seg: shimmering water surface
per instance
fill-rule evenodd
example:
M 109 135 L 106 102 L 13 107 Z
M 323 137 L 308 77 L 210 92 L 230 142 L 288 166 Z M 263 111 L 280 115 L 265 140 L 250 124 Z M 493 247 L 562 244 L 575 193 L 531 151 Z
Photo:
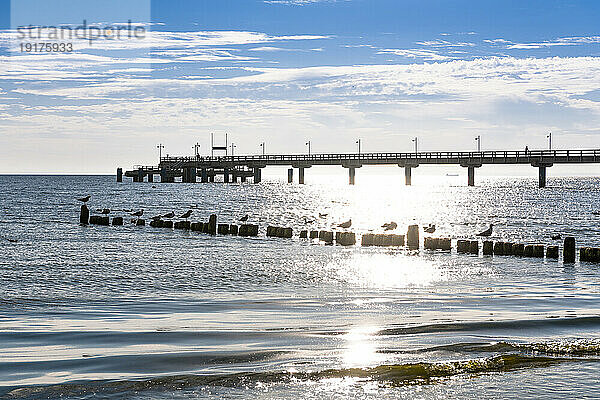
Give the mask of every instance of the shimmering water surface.
M 596 398 L 600 397 L 600 265 L 507 257 L 487 257 L 398 249 L 328 246 L 300 239 L 271 239 L 263 236 L 267 225 L 292 226 L 294 230 L 326 228 L 352 217 L 354 232 L 378 231 L 382 222 L 396 221 L 402 234 L 410 223 L 438 225 L 436 235 L 469 238 L 492 222 L 496 227 L 493 239 L 549 244 L 553 233 L 576 236 L 579 245 L 598 246 L 600 178 L 553 178 L 546 189 L 538 189 L 533 178 L 481 178 L 475 188 L 464 187 L 465 177 L 422 178 L 411 187 L 404 187 L 399 177 L 374 176 L 351 187 L 325 176 L 312 177 L 304 187 L 269 178 L 260 185 L 117 183 L 109 176 L 0 176 L 0 297 L 0 397 L 5 398 L 354 398 Z M 124 210 L 143 208 L 148 216 L 193 208 L 193 220 L 207 220 L 211 213 L 219 214 L 219 222 L 234 222 L 245 213 L 262 227 L 258 238 L 219 236 L 135 226 L 111 227 L 79 226 L 76 198 L 91 193 L 90 209 L 110 207 L 115 215 L 128 215 Z

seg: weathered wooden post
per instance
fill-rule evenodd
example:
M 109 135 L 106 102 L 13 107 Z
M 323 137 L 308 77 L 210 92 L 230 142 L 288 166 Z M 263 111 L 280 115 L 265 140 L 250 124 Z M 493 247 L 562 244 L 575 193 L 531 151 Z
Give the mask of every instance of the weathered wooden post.
M 407 236 L 407 244 L 408 248 L 412 250 L 420 248 L 419 247 L 419 226 L 417 225 L 411 225 L 408 227 Z
M 208 229 L 210 234 L 213 235 L 217 234 L 216 233 L 217 225 L 217 217 L 215 214 L 211 214 L 209 218 L 209 224 L 208 222 L 209 227 Z
M 89 209 L 86 204 L 82 204 L 80 212 L 80 224 L 87 225 L 89 224 Z
M 259 168 L 255 167 L 253 171 L 253 183 L 257 184 L 261 182 L 262 179 L 261 174 L 261 168 Z
M 567 237 L 564 239 L 563 258 L 563 262 L 568 263 L 574 263 L 575 261 L 575 257 L 576 253 L 575 248 L 575 238 L 573 237 Z
M 546 250 L 546 258 L 551 259 L 558 259 L 559 257 L 559 247 L 557 246 L 548 246 Z
M 112 221 L 112 225 L 115 226 L 122 226 L 123 224 L 123 217 L 113 217 Z
M 484 241 L 483 244 L 483 255 L 493 255 L 493 242 L 491 241 Z
M 121 183 L 123 180 L 123 169 L 121 168 L 117 168 L 116 178 L 117 182 Z

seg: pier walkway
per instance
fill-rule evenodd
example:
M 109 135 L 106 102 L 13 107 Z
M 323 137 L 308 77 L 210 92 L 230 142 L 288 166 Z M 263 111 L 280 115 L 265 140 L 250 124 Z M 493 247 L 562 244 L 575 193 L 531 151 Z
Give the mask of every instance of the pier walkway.
M 245 182 L 250 177 L 254 183 L 260 183 L 262 169 L 268 166 L 288 166 L 288 183 L 293 181 L 294 169 L 298 169 L 298 182 L 303 185 L 305 178 L 305 169 L 318 165 L 341 166 L 349 170 L 349 184 L 355 184 L 356 169 L 366 165 L 397 165 L 405 169 L 405 183 L 410 186 L 412 169 L 422 165 L 459 165 L 468 169 L 468 185 L 473 187 L 475 180 L 475 169 L 485 165 L 511 165 L 524 164 L 539 168 L 539 187 L 546 187 L 546 169 L 556 164 L 600 163 L 600 148 L 586 150 L 546 150 L 512 151 L 452 152 L 373 153 L 316 154 L 207 156 L 162 157 L 158 166 L 137 166 L 125 172 L 125 176 L 133 178 L 133 182 L 154 181 L 154 175 L 160 175 L 161 182 L 175 182 L 176 178 L 181 177 L 181 182 L 188 183 L 203 182 L 215 182 L 215 176 L 222 175 L 225 183 Z M 117 180 L 122 182 L 123 170 L 117 168 Z

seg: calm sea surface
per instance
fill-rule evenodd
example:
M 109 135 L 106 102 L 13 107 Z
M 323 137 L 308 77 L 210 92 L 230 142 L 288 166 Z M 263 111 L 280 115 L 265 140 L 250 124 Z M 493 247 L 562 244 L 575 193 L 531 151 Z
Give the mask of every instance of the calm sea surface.
M 301 229 L 324 229 L 352 217 L 354 232 L 378 231 L 382 222 L 396 221 L 402 234 L 410 223 L 437 224 L 436 235 L 469 238 L 492 222 L 495 226 L 493 239 L 552 244 L 551 234 L 575 235 L 578 245 L 600 245 L 600 178 L 553 178 L 546 189 L 538 189 L 532 178 L 481 178 L 475 188 L 464 187 L 466 177 L 413 178 L 415 186 L 405 188 L 400 177 L 357 178 L 357 186 L 309 175 L 305 186 L 268 179 L 259 185 L 115 183 L 112 176 L 0 176 L 0 316 L 0 399 L 65 398 L 84 399 L 261 398 L 377 399 L 384 398 L 599 398 L 600 390 L 600 265 L 508 257 L 487 257 L 398 249 L 328 246 L 300 239 L 266 239 L 266 225 L 292 226 L 296 234 Z M 221 222 L 233 223 L 246 214 L 261 227 L 259 238 L 216 236 L 131 225 L 116 227 L 79 226 L 77 198 L 91 193 L 90 209 L 109 207 L 114 215 L 129 215 L 124 210 L 143 210 L 149 216 L 193 208 L 192 220 L 205 221 L 214 212 Z

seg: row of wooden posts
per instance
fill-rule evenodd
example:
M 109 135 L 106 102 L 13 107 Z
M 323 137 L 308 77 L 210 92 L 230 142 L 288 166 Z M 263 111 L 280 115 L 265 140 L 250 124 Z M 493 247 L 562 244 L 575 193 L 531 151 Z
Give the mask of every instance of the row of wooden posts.
M 152 220 L 149 225 L 156 228 L 179 229 L 211 234 L 250 236 L 259 236 L 259 226 L 254 224 L 243 224 L 239 226 L 234 224 L 217 224 L 217 216 L 214 214 L 209 217 L 209 222 L 200 222 L 159 220 Z M 508 256 L 559 259 L 559 246 L 546 246 L 539 244 L 527 244 L 499 241 L 495 242 L 486 240 L 481 243 L 483 256 Z M 414 250 L 419 248 L 419 225 L 410 225 L 408 229 L 406 236 L 401 234 L 382 234 L 366 233 L 361 236 L 361 246 L 394 247 L 407 247 Z M 327 244 L 335 243 L 344 246 L 354 246 L 357 241 L 356 233 L 352 232 L 317 230 L 302 230 L 299 234 L 300 239 L 318 239 Z M 431 250 L 452 251 L 452 239 L 425 237 L 424 242 L 424 249 Z M 480 255 L 480 242 L 476 240 L 465 240 L 459 239 L 456 243 L 457 253 Z M 576 255 L 575 242 L 574 237 L 565 237 L 563 248 L 563 262 L 575 262 Z M 289 227 L 267 226 L 266 237 L 293 238 L 293 229 Z M 580 261 L 593 262 L 600 262 L 600 248 L 584 247 L 580 249 Z M 89 224 L 109 226 L 111 221 L 108 216 L 89 216 Z M 123 217 L 112 217 L 112 225 L 118 226 L 123 224 Z M 133 220 L 137 226 L 145 226 L 145 219 Z

